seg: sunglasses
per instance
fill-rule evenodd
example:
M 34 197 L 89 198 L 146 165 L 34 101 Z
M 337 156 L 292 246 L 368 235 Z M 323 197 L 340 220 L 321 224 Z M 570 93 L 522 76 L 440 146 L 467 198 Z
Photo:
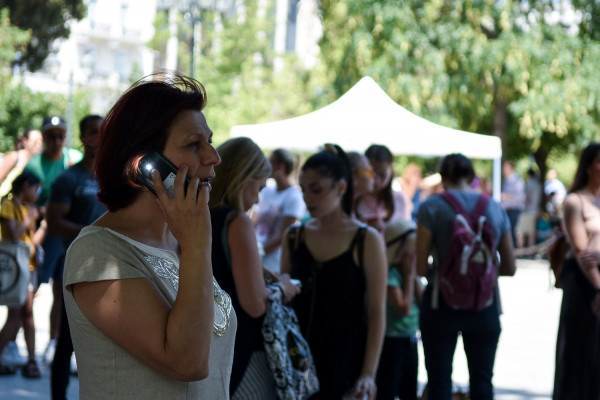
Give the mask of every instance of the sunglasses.
M 360 169 L 355 172 L 356 175 L 362 175 L 370 179 L 372 179 L 374 176 L 374 172 L 372 168 L 370 167 L 366 168 Z

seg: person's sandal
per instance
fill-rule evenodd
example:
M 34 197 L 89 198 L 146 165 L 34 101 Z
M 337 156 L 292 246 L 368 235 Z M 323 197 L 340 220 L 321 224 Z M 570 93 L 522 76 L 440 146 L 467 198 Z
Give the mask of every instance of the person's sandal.
M 14 367 L 0 364 L 0 375 L 5 375 L 3 376 L 9 375 L 13 375 L 16 373 L 16 369 Z
M 35 361 L 31 360 L 23 367 L 22 368 L 22 373 L 23 377 L 27 378 L 38 379 L 36 378 L 41 378 L 41 374 L 39 369 Z

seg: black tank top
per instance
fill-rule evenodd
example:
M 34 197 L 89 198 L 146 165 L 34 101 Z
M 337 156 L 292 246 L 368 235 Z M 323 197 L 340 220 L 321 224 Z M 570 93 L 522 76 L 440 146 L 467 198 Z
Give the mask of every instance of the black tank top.
M 316 261 L 305 244 L 303 236 L 303 226 L 293 228 L 297 231 L 290 235 L 291 277 L 302 281 L 302 292 L 293 300 L 293 306 L 297 314 L 302 331 L 309 343 L 315 360 L 315 364 L 320 383 L 321 389 L 315 399 L 339 399 L 355 382 L 361 370 L 365 348 L 367 331 L 365 298 L 366 292 L 366 279 L 362 266 L 364 237 L 366 232 L 366 226 L 359 227 L 348 249 L 341 254 L 324 262 Z M 355 246 L 358 246 L 359 265 L 355 262 L 353 257 Z M 296 248 L 295 241 L 295 234 L 299 235 Z

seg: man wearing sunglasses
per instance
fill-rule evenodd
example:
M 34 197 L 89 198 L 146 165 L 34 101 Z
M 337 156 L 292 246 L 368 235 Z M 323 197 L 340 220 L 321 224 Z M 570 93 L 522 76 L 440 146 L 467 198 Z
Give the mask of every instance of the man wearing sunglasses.
M 39 177 L 42 184 L 42 190 L 37 202 L 42 216 L 44 217 L 51 186 L 57 176 L 70 166 L 81 160 L 82 156 L 81 152 L 66 148 L 67 138 L 67 126 L 63 117 L 56 116 L 46 116 L 43 120 L 41 131 L 44 145 L 42 152 L 32 157 L 25 168 Z M 42 245 L 45 255 L 44 262 L 37 268 L 38 278 L 38 284 L 48 283 L 54 274 L 58 260 L 63 251 L 62 239 L 51 234 L 47 234 Z M 50 340 L 45 352 L 43 362 L 49 362 L 53 357 L 56 337 L 58 333 L 60 309 L 53 305 L 50 315 Z M 62 288 L 53 282 L 53 296 L 60 299 L 62 295 Z
M 78 235 L 80 230 L 93 222 L 105 212 L 106 208 L 97 198 L 98 186 L 93 169 L 97 147 L 97 137 L 102 119 L 99 115 L 89 115 L 80 120 L 80 127 L 81 141 L 84 147 L 84 156 L 80 162 L 70 167 L 59 175 L 52 184 L 47 210 L 48 232 L 62 239 L 63 243 L 63 251 L 58 263 L 53 279 L 62 287 L 62 275 L 65 252 L 71 242 Z M 73 346 L 63 299 L 55 297 L 54 301 L 60 308 L 60 327 L 57 339 L 56 349 L 51 367 L 51 387 L 52 399 L 65 399 L 70 373 Z

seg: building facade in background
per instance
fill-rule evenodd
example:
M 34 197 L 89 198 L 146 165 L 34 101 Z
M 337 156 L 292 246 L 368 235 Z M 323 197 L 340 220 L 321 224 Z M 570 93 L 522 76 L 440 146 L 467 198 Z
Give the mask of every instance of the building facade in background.
M 173 7 L 221 7 L 224 2 L 232 14 L 244 0 L 85 0 L 87 15 L 82 20 L 72 22 L 70 38 L 57 41 L 55 51 L 46 60 L 43 68 L 35 73 L 25 72 L 21 74 L 24 84 L 35 91 L 63 93 L 71 99 L 75 88 L 89 89 L 92 93 L 92 112 L 103 113 L 107 111 L 122 91 L 135 80 L 160 68 L 173 68 L 173 60 L 177 52 L 176 34 L 165 51 L 173 54 L 158 54 L 146 46 L 154 34 L 153 24 L 157 11 Z M 308 68 L 315 64 L 318 54 L 318 41 L 322 33 L 316 0 L 262 0 L 266 3 L 275 2 L 275 21 L 274 50 L 279 54 L 297 52 Z
M 153 69 L 153 52 L 145 45 L 153 36 L 153 23 L 156 12 L 156 0 L 86 0 L 87 14 L 82 20 L 72 22 L 70 37 L 66 40 L 59 40 L 55 45 L 56 52 L 47 58 L 42 69 L 34 73 L 25 72 L 22 77 L 25 84 L 34 91 L 57 92 L 67 95 L 72 94 L 75 88 L 83 87 L 91 90 L 93 94 L 92 107 L 94 112 L 105 112 L 123 89 L 129 86 L 132 76 L 150 73 Z

